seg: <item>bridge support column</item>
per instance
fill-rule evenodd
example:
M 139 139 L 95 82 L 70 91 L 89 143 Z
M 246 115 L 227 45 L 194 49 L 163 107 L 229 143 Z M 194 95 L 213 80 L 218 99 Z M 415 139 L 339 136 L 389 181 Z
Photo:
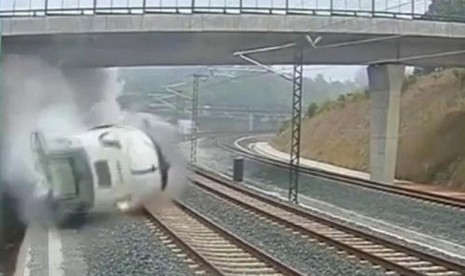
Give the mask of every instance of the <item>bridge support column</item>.
M 400 103 L 401 89 L 404 77 L 405 66 L 396 64 L 380 64 L 368 66 L 368 71 L 370 98 L 371 105 L 370 132 L 370 180 L 392 184 L 394 180 L 395 174 L 397 154 L 399 126 L 400 112 Z

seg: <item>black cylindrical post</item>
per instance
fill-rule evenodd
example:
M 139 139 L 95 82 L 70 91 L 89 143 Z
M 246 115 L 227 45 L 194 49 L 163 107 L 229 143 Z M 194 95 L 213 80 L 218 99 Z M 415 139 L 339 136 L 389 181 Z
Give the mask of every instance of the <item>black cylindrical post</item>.
M 241 182 L 243 181 L 244 169 L 244 159 L 239 157 L 234 159 L 233 170 L 233 181 L 237 182 Z

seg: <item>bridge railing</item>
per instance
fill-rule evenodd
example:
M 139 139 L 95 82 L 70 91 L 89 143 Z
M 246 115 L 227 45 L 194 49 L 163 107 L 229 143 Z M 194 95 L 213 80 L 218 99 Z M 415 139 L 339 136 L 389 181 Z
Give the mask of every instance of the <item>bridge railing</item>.
M 168 13 L 180 14 L 205 13 L 238 14 L 244 14 L 248 13 L 259 14 L 301 14 L 329 16 L 333 15 L 355 17 L 380 17 L 465 22 L 465 16 L 449 16 L 428 14 L 428 10 L 431 4 L 432 0 L 1 0 L 0 5 L 0 17 L 27 17 L 63 15 L 92 15 L 103 14 L 108 15 L 131 14 Z

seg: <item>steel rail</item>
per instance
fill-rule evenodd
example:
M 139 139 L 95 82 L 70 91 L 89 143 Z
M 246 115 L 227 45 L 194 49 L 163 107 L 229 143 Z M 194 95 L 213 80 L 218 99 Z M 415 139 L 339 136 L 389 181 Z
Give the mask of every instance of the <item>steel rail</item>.
M 173 201 L 174 207 L 180 210 L 200 224 L 208 228 L 208 230 L 219 235 L 224 240 L 234 245 L 235 247 L 240 248 L 245 252 L 262 263 L 261 268 L 271 267 L 273 272 L 270 274 L 282 273 L 283 275 L 296 276 L 300 276 L 305 275 L 300 272 L 285 264 L 231 232 L 211 220 L 180 201 Z M 215 236 L 212 238 L 205 235 L 197 237 L 193 234 L 194 239 L 204 239 L 208 240 L 203 249 L 188 242 L 183 239 L 175 228 L 170 226 L 167 222 L 156 213 L 146 209 L 145 214 L 147 215 L 165 230 L 176 243 L 180 244 L 182 248 L 189 252 L 197 260 L 216 275 L 227 275 L 247 273 L 250 275 L 256 274 L 252 271 L 247 271 L 246 263 L 240 261 L 240 266 L 233 269 L 236 272 L 226 271 L 234 267 L 234 263 L 228 264 L 224 267 L 221 263 L 215 262 L 216 257 L 205 253 L 206 248 L 212 244 L 215 245 L 215 252 L 219 241 Z M 183 220 L 184 227 L 195 228 L 193 224 L 188 222 L 187 220 Z M 269 274 L 262 271 L 257 271 L 257 274 L 264 275 Z M 254 267 L 257 266 L 254 260 L 249 260 Z M 232 248 L 230 247 L 225 247 L 224 251 Z M 226 252 L 221 250 L 221 253 Z M 232 252 L 238 252 L 233 250 Z
M 342 183 L 389 193 L 400 195 L 432 202 L 458 208 L 465 209 L 465 198 L 455 198 L 440 194 L 434 194 L 426 191 L 414 190 L 401 186 L 395 185 L 391 185 L 341 174 L 332 172 L 330 172 L 315 168 L 303 167 L 301 165 L 299 171 L 303 173 L 324 179 L 329 180 L 337 181 Z M 217 139 L 217 144 L 222 148 L 226 150 L 262 163 L 286 169 L 290 169 L 288 162 L 277 160 L 272 158 L 250 153 L 227 144 Z
M 214 275 L 222 276 L 224 274 L 201 254 L 195 250 L 174 232 L 170 227 L 163 223 L 147 209 L 143 209 L 144 215 L 150 219 L 154 223 L 158 226 L 173 239 L 175 243 L 179 245 L 182 249 L 195 259 L 201 266 L 205 267 L 208 271 Z
M 435 256 L 374 235 L 342 224 L 321 216 L 311 213 L 303 208 L 275 199 L 271 197 L 240 186 L 225 178 L 199 168 L 195 168 L 195 173 L 200 176 L 221 185 L 226 188 L 240 193 L 244 195 L 240 199 L 236 198 L 226 191 L 222 191 L 209 187 L 200 180 L 191 179 L 195 184 L 208 191 L 222 198 L 224 198 L 238 205 L 283 224 L 288 226 L 301 232 L 312 236 L 319 240 L 374 263 L 378 264 L 389 270 L 395 271 L 403 275 L 426 275 L 413 269 L 385 259 L 350 245 L 350 243 L 343 243 L 326 235 L 316 232 L 294 222 L 287 218 L 278 216 L 269 212 L 267 212 L 254 205 L 245 202 L 247 196 L 253 199 L 286 211 L 290 213 L 324 225 L 341 232 L 346 233 L 356 238 L 366 240 L 389 249 L 405 254 L 444 268 L 461 273 L 465 273 L 465 265 L 455 262 L 451 260 Z
M 285 275 L 293 276 L 304 275 L 300 272 L 283 263 L 277 259 L 255 246 L 234 234 L 200 213 L 189 207 L 183 203 L 177 201 L 176 204 L 178 206 L 183 210 L 212 229 L 216 232 L 220 233 L 220 235 L 231 241 L 235 244 L 256 257 L 265 263 L 269 264 L 277 270 L 281 272 Z

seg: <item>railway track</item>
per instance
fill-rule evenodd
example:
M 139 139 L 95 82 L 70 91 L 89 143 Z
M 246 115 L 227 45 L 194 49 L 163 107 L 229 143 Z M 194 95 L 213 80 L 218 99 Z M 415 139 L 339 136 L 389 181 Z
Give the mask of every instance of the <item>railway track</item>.
M 369 262 L 389 275 L 418 275 L 441 276 L 454 276 L 465 275 L 465 265 L 429 254 L 361 231 L 316 215 L 297 207 L 244 188 L 222 178 L 200 169 L 196 169 L 196 174 L 190 179 L 193 183 L 210 193 L 239 207 L 245 209 L 274 222 L 310 239 L 324 244 L 329 248 L 335 248 L 338 253 Z
M 162 228 L 168 234 L 162 238 L 168 247 L 179 247 L 175 249 L 179 257 L 185 258 L 186 262 L 196 275 L 282 275 L 298 276 L 302 274 L 287 266 L 224 229 L 215 223 L 180 202 L 176 202 L 163 208 L 150 209 L 146 209 L 146 214 L 152 223 Z
M 465 209 L 465 198 L 455 198 L 444 195 L 426 192 L 427 191 L 412 190 L 402 186 L 391 185 L 358 178 L 326 171 L 318 169 L 305 167 L 301 167 L 299 171 L 305 174 L 311 175 L 319 178 L 336 181 L 345 184 L 357 186 L 371 189 L 388 193 L 395 194 L 430 202 L 457 208 Z M 216 139 L 216 143 L 222 148 L 228 151 L 262 163 L 286 169 L 289 169 L 289 164 L 286 162 L 244 151 L 233 146 L 220 139 Z

